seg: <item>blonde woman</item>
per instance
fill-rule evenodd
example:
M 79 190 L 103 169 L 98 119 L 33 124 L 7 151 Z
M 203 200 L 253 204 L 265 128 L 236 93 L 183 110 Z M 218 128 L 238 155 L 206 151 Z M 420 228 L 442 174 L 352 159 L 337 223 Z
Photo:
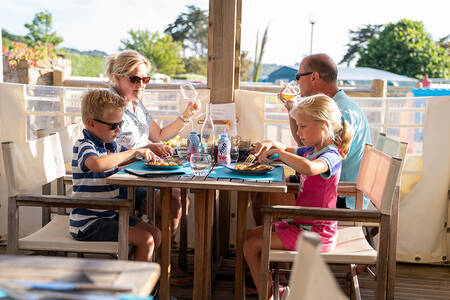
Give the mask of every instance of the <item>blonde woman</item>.
M 149 73 L 151 66 L 148 60 L 143 56 L 137 52 L 132 50 L 125 50 L 108 58 L 106 65 L 106 73 L 111 83 L 110 91 L 124 98 L 127 104 L 123 117 L 124 122 L 117 138 L 117 143 L 131 149 L 147 147 L 156 154 L 160 156 L 172 155 L 174 153 L 172 147 L 159 143 L 162 141 L 166 141 L 176 136 L 200 109 L 200 104 L 198 99 L 194 102 L 189 103 L 184 111 L 178 118 L 168 125 L 162 128 L 154 120 L 150 113 L 141 102 L 146 84 L 150 81 Z M 174 237 L 178 228 L 182 213 L 180 189 L 173 189 L 171 210 L 171 224 L 173 236 Z M 183 286 L 192 284 L 192 277 L 178 268 L 174 267 L 171 272 L 171 284 L 179 286 Z M 159 191 L 157 191 L 156 212 L 158 227 L 160 227 L 160 199 Z M 145 189 L 137 189 L 137 208 L 142 207 L 142 203 L 138 203 L 140 199 L 145 199 Z M 190 203 L 188 198 L 188 208 Z

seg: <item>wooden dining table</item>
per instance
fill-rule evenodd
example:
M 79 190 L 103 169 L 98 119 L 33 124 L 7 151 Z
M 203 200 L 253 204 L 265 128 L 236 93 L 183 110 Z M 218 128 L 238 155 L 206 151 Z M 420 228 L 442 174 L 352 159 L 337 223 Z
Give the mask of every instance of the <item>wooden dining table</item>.
M 211 178 L 207 176 L 195 176 L 191 175 L 185 176 L 176 175 L 153 177 L 142 177 L 120 172 L 107 178 L 107 183 L 122 186 L 133 188 L 137 187 L 160 188 L 162 236 L 161 255 L 160 299 L 170 299 L 170 262 L 171 240 L 172 235 L 170 225 L 171 197 L 171 188 L 189 189 L 191 193 L 195 194 L 195 239 L 193 299 L 211 299 L 211 266 L 213 221 L 214 211 L 214 199 L 215 191 L 238 191 L 236 246 L 235 291 L 235 299 L 245 299 L 245 268 L 243 252 L 247 223 L 247 212 L 250 202 L 250 192 L 273 193 L 285 193 L 287 189 L 284 177 L 279 181 L 231 179 L 227 178 Z M 133 194 L 129 192 L 129 198 Z
M 160 273 L 160 266 L 156 263 L 118 260 L 93 259 L 66 257 L 4 255 L 0 255 L 0 294 L 5 293 L 13 299 L 63 299 L 84 299 L 83 297 L 94 299 L 95 295 L 114 298 L 116 294 L 127 294 L 131 298 L 136 296 L 147 297 L 157 283 Z M 73 290 L 62 290 L 72 285 L 76 285 Z M 47 290 L 40 290 L 45 286 Z M 28 289 L 32 285 L 34 289 Z

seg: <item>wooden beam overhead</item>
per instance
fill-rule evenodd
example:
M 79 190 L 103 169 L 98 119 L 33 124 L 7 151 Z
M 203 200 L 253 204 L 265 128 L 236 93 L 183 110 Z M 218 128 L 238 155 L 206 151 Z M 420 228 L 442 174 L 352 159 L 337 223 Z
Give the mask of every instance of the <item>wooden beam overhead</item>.
M 241 4 L 240 0 L 210 0 L 209 26 L 208 53 L 208 87 L 211 88 L 211 103 L 227 103 L 234 102 L 234 98 L 236 63 L 236 56 L 240 57 L 239 53 L 240 49 L 236 49 L 237 41 L 240 45 L 240 37 L 237 37 L 237 27 L 240 35 L 240 22 L 237 26 L 238 12 L 239 9 L 239 20 L 240 18 L 240 11 Z

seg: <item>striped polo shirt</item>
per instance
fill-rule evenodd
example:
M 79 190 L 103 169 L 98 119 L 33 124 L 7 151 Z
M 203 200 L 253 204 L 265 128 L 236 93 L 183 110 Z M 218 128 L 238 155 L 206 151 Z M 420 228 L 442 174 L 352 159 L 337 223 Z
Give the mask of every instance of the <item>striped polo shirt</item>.
M 119 194 L 119 186 L 111 185 L 106 183 L 106 178 L 114 174 L 119 171 L 118 167 L 113 168 L 105 171 L 96 173 L 89 170 L 83 172 L 82 167 L 86 159 L 91 156 L 102 157 L 109 154 L 121 152 L 127 150 L 124 146 L 118 146 L 115 142 L 111 143 L 106 143 L 100 140 L 87 130 L 83 129 L 83 139 L 78 139 L 73 148 L 72 170 L 73 188 L 72 195 L 78 197 L 103 198 L 116 198 Z M 117 212 L 113 210 L 100 210 L 96 209 L 74 208 L 70 215 L 70 232 L 72 236 L 76 237 L 80 231 L 83 232 L 96 221 L 102 218 L 114 218 Z

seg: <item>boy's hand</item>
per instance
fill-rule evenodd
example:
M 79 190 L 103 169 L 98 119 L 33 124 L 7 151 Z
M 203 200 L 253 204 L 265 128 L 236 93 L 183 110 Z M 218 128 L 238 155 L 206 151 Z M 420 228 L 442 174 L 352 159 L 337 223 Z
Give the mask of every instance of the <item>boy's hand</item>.
M 147 148 L 141 148 L 134 151 L 136 151 L 135 155 L 141 155 L 143 156 L 143 160 L 148 161 L 155 161 L 159 160 L 159 157 Z
M 165 157 L 166 156 L 170 156 L 174 154 L 175 154 L 175 152 L 173 148 L 171 146 L 163 144 L 157 143 L 153 143 L 155 144 L 150 144 L 149 147 L 151 150 L 151 151 L 155 153 L 156 155 Z

